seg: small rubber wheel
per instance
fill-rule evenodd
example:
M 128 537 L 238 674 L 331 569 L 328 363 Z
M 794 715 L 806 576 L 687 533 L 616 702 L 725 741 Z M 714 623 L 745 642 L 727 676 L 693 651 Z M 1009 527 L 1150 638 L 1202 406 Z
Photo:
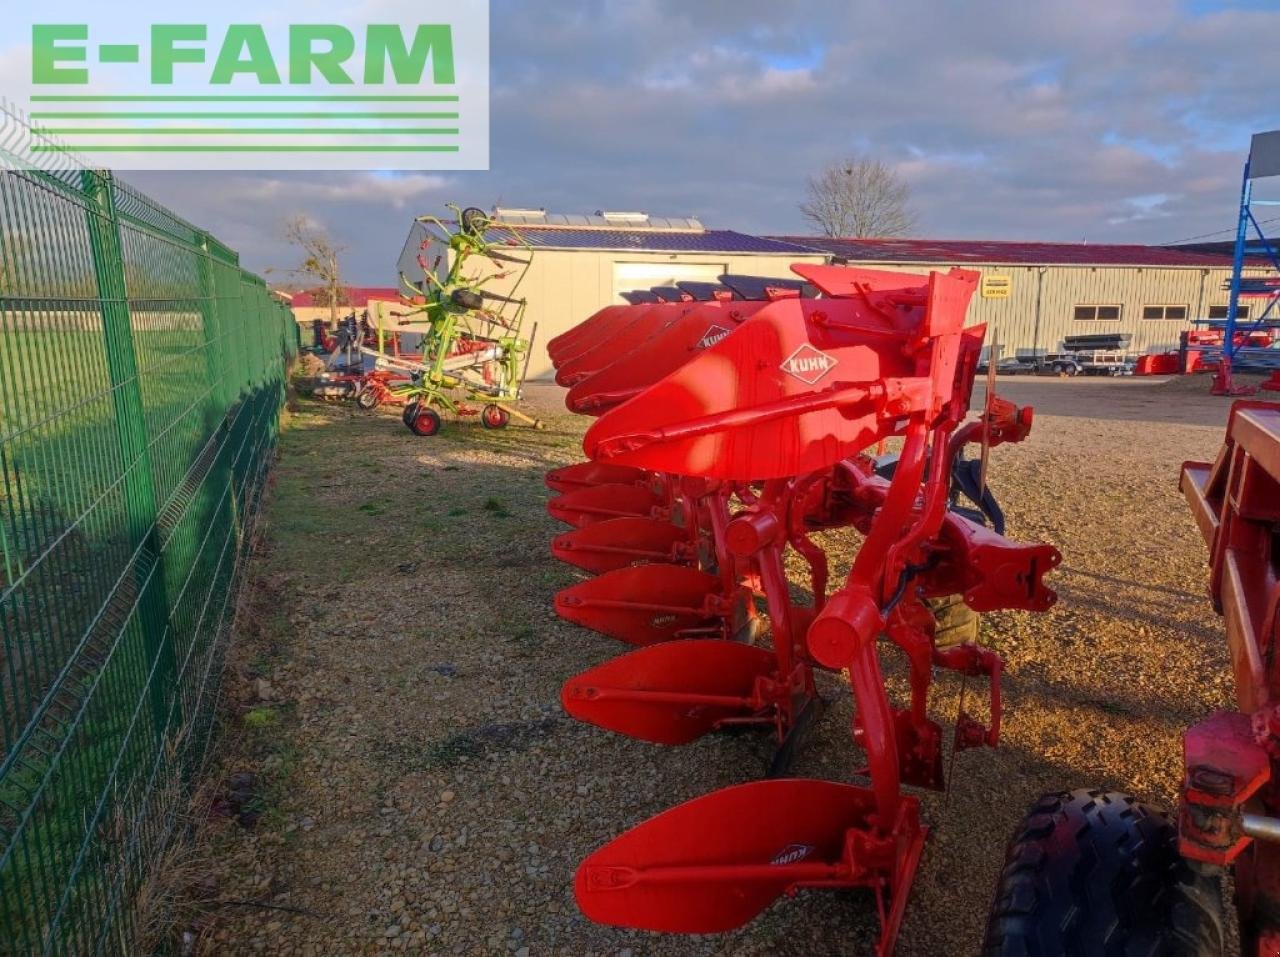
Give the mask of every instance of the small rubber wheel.
M 420 408 L 409 424 L 410 429 L 417 435 L 423 437 L 435 436 L 442 428 L 442 420 L 440 416 L 435 410 L 428 408 Z
M 480 416 L 481 424 L 488 429 L 503 429 L 509 424 L 511 416 L 507 410 L 495 404 L 489 404 L 484 407 Z
M 490 223 L 490 216 L 483 210 L 476 207 L 468 207 L 462 210 L 460 217 L 460 226 L 463 232 L 474 236 L 481 235 L 487 230 Z
M 366 388 L 359 392 L 356 397 L 356 402 L 358 407 L 366 411 L 370 411 L 378 407 L 381 402 L 379 393 L 373 389 Z
M 416 399 L 407 403 L 402 411 L 402 420 L 406 427 L 412 428 L 412 423 L 416 416 L 420 404 Z
M 469 310 L 479 310 L 484 308 L 484 298 L 480 293 L 474 290 L 459 287 L 451 292 L 450 299 L 458 307 Z
M 989 920 L 983 950 L 984 957 L 1065 957 L 1069 955 L 1139 955 L 1157 957 L 1222 957 L 1226 945 L 1221 878 L 1198 868 L 1178 853 L 1176 829 L 1166 816 L 1121 793 L 1085 789 L 1044 795 L 1030 810 L 1009 847 Z
M 934 640 L 937 648 L 947 648 L 966 643 L 978 643 L 981 615 L 968 607 L 961 595 L 956 594 L 937 598 L 926 599 L 926 603 L 933 613 L 935 620 Z

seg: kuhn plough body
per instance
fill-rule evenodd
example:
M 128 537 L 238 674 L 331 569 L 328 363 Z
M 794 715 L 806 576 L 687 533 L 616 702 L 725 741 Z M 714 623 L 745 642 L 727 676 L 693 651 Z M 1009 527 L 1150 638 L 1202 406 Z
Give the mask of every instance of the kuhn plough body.
M 662 813 L 596 851 L 579 868 L 575 892 L 585 914 L 601 922 L 677 932 L 719 932 L 749 920 L 780 895 L 801 887 L 871 889 L 883 927 L 877 951 L 891 951 L 927 830 L 905 785 L 943 788 L 941 727 L 929 716 L 928 697 L 936 668 L 989 679 L 989 721 L 959 714 L 953 744 L 958 751 L 999 741 L 1001 659 L 975 643 L 939 647 L 928 599 L 959 594 L 971 610 L 1048 609 L 1055 597 L 1041 580 L 1060 560 L 1052 545 L 1016 545 L 980 523 L 983 510 L 955 508 L 966 443 L 1019 441 L 1027 435 L 1032 414 L 989 396 L 979 419 L 965 424 L 984 329 L 963 327 L 977 275 L 959 270 L 926 276 L 835 267 L 795 266 L 822 298 L 801 297 L 800 283 L 733 283 L 711 290 L 685 289 L 688 301 L 609 306 L 547 345 L 572 410 L 598 417 L 583 442 L 589 461 L 549 472 L 550 513 L 574 527 L 552 543 L 556 556 L 594 575 L 555 596 L 559 615 L 635 647 L 628 653 L 568 680 L 561 696 L 566 711 L 583 721 L 646 741 L 681 745 L 718 730 L 751 726 L 771 735 L 776 748 L 766 779 L 712 793 Z M 783 777 L 806 728 L 822 711 L 814 673 L 820 670 L 847 672 L 856 703 L 853 740 L 865 753 L 870 786 Z M 826 529 L 854 530 L 864 538 L 847 579 L 830 593 L 828 559 L 813 534 Z M 877 648 L 883 640 L 901 649 L 910 665 L 911 701 L 899 708 L 887 696 Z M 788 548 L 808 563 L 811 597 L 797 602 L 783 568 Z M 893 461 L 867 454 L 892 439 L 902 445 Z

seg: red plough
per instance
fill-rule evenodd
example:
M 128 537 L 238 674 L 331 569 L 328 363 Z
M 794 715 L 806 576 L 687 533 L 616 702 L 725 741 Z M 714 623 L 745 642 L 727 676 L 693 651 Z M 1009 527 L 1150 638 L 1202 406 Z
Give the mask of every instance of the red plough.
M 923 276 L 836 267 L 796 266 L 824 298 L 799 298 L 793 289 L 771 300 L 611 307 L 553 343 L 556 361 L 578 365 L 569 407 L 600 415 L 583 442 L 591 462 L 555 471 L 547 484 L 564 493 L 548 507 L 578 529 L 556 539 L 555 554 L 598 576 L 560 592 L 555 603 L 560 615 L 640 648 L 568 680 L 561 696 L 567 712 L 587 722 L 646 741 L 677 745 L 735 725 L 765 729 L 777 745 L 769 776 L 784 774 L 805 729 L 820 711 L 815 670 L 847 671 L 857 706 L 852 738 L 865 754 L 870 787 L 813 780 L 765 780 L 717 791 L 656 816 L 592 854 L 579 869 L 575 892 L 585 914 L 601 922 L 677 932 L 724 931 L 748 921 L 779 896 L 803 886 L 872 890 L 882 925 L 878 954 L 891 952 L 927 829 L 904 785 L 943 788 L 941 727 L 929 717 L 928 696 L 935 668 L 989 678 L 991 724 L 959 715 L 953 747 L 995 746 L 999 738 L 1001 660 L 976 644 L 938 648 L 929 597 L 958 594 L 975 610 L 1049 608 L 1055 596 L 1041 580 L 1060 560 L 1051 545 L 1016 545 L 950 505 L 965 443 L 1019 441 L 1028 433 L 1031 413 L 990 398 L 979 420 L 964 425 L 984 329 L 962 327 L 977 274 L 961 271 Z M 828 595 L 828 563 L 812 532 L 853 527 L 865 536 L 846 581 Z M 901 648 L 910 666 L 911 701 L 903 708 L 890 703 L 880 668 L 879 641 Z M 783 570 L 788 547 L 808 564 L 811 599 L 797 603 Z M 894 438 L 902 449 L 891 469 L 864 452 Z

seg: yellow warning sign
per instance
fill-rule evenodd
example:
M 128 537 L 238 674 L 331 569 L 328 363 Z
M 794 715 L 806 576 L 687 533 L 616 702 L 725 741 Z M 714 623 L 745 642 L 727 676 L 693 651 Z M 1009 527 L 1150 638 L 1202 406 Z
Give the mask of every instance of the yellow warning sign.
M 982 298 L 991 299 L 1007 299 L 1011 297 L 1012 279 L 1007 275 L 983 275 L 981 283 L 980 293 Z

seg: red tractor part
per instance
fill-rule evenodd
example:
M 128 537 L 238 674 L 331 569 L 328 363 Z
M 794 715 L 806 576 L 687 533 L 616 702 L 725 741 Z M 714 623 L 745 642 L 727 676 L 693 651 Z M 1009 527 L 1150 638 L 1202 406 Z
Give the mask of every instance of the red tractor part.
M 697 543 L 691 539 L 691 529 L 668 522 L 647 517 L 629 516 L 591 523 L 556 537 L 552 543 L 552 554 L 560 560 L 595 574 L 636 565 L 657 562 L 684 564 L 697 563 Z
M 573 385 L 566 397 L 566 406 L 572 411 L 589 415 L 598 415 L 643 391 L 655 382 L 733 332 L 746 319 L 766 306 L 768 302 L 735 302 L 730 305 L 716 303 L 703 303 L 687 312 L 629 352 L 618 356 L 614 362 Z
M 665 564 L 649 564 L 616 569 L 558 592 L 555 599 L 555 610 L 562 618 L 630 644 L 640 646 L 682 638 L 703 637 L 731 638 L 748 628 L 753 614 L 750 592 L 743 588 L 725 589 L 721 578 L 694 567 Z
M 665 303 L 639 308 L 634 320 L 600 340 L 592 339 L 583 351 L 566 358 L 557 365 L 556 380 L 558 384 L 570 387 L 598 372 L 614 362 L 617 357 L 627 354 L 685 314 L 699 308 L 722 309 L 724 304 L 719 302 L 707 304 L 690 302 Z
M 768 780 L 726 788 L 679 805 L 634 828 L 590 855 L 579 867 L 574 892 L 584 914 L 601 923 L 681 933 L 712 933 L 735 929 L 753 918 L 778 898 L 805 887 L 866 888 L 873 893 L 883 929 L 877 955 L 891 953 L 927 831 L 920 824 L 916 799 L 904 797 L 894 818 L 882 819 L 866 788 L 817 780 Z
M 573 354 L 574 344 L 583 337 L 595 334 L 598 329 L 627 321 L 626 317 L 634 314 L 635 305 L 628 303 L 605 306 L 586 320 L 563 333 L 549 340 L 546 347 L 549 356 L 554 364 L 567 355 Z
M 569 680 L 562 689 L 562 703 L 567 713 L 578 719 L 645 741 L 671 745 L 686 744 L 712 731 L 731 725 L 772 720 L 761 715 L 768 709 L 769 696 L 758 687 L 770 681 L 775 665 L 773 653 L 751 645 L 712 639 L 692 640 L 655 644 L 611 660 Z
M 648 481 L 651 473 L 644 470 L 630 467 L 587 461 L 551 470 L 546 473 L 545 483 L 549 489 L 558 492 L 566 492 L 586 487 L 607 484 L 634 484 Z
M 682 365 L 699 352 L 715 344 L 735 329 L 746 318 L 758 311 L 769 301 L 801 296 L 797 281 L 750 277 L 723 277 L 736 283 L 734 291 L 724 286 L 730 297 L 715 296 L 719 300 L 730 303 L 735 292 L 739 299 L 731 307 L 690 310 L 628 354 L 618 356 L 610 365 L 575 385 L 565 399 L 569 410 L 597 416 L 609 408 L 637 394 L 657 380 Z
M 687 602 L 694 612 L 714 612 L 720 621 L 703 623 L 704 632 L 729 638 L 757 631 L 751 592 L 737 582 L 749 579 L 765 599 L 772 632 L 772 650 L 766 651 L 746 645 L 685 641 L 661 650 L 655 648 L 625 656 L 568 681 L 563 698 L 569 713 L 611 730 L 653 741 L 678 744 L 726 725 L 753 725 L 772 732 L 778 749 L 770 768 L 777 774 L 788 764 L 806 720 L 820 710 L 811 668 L 802 655 L 803 626 L 810 619 L 792 603 L 783 568 L 784 526 L 778 519 L 778 505 L 790 489 L 780 485 L 766 489 L 758 501 L 723 525 L 710 520 L 718 577 L 701 571 L 679 577 L 693 586 L 701 581 L 706 596 L 700 606 L 692 587 Z M 564 598 L 583 591 L 615 601 L 626 595 L 624 607 L 670 614 L 671 566 L 651 565 L 652 573 L 637 582 L 636 568 L 604 575 L 585 586 L 576 586 L 556 598 L 558 611 Z M 728 503 L 720 494 L 712 494 L 699 501 L 690 514 L 701 516 Z M 648 621 L 638 612 L 629 622 L 628 640 Z M 719 599 L 724 593 L 739 596 L 730 604 Z M 588 626 L 604 630 L 597 619 Z M 825 584 L 817 585 L 819 602 Z
M 608 307 L 587 323 L 573 331 L 575 336 L 561 345 L 552 357 L 553 364 L 559 369 L 620 334 L 633 324 L 656 309 L 659 316 L 670 311 L 672 304 L 662 300 L 654 302 L 620 307 Z M 685 308 L 682 304 L 676 303 L 676 308 Z
M 681 495 L 697 526 L 711 529 L 716 574 L 695 565 L 656 564 L 616 569 L 557 595 L 558 613 L 644 648 L 572 678 L 562 691 L 566 710 L 584 720 L 641 739 L 674 745 L 738 723 L 772 729 L 784 758 L 816 702 L 813 667 L 847 670 L 857 705 L 852 737 L 866 755 L 871 788 L 816 781 L 773 781 L 727 789 L 686 803 L 624 834 L 582 864 L 576 890 L 584 913 L 604 922 L 661 930 L 708 932 L 739 926 L 778 896 L 803 886 L 868 887 L 876 894 L 882 929 L 877 953 L 891 952 L 924 836 L 916 801 L 902 793 L 903 784 L 942 788 L 941 730 L 928 716 L 928 694 L 936 668 L 987 677 L 991 686 L 989 727 L 963 714 L 954 735 L 957 749 L 998 743 L 1000 657 L 974 645 L 937 649 L 933 618 L 921 596 L 958 589 L 975 608 L 1046 608 L 1054 599 L 1041 577 L 1060 561 L 1052 546 L 1018 546 L 948 509 L 954 466 L 966 442 L 1018 441 L 1030 429 L 1030 411 L 992 402 L 978 421 L 963 428 L 984 329 L 963 327 L 977 275 L 959 270 L 927 276 L 809 265 L 795 269 L 829 299 L 772 301 L 651 385 L 603 413 L 583 443 L 591 459 L 650 471 L 675 488 L 674 476 L 718 481 L 701 496 Z M 814 528 L 856 527 L 866 537 L 844 585 L 828 598 L 826 556 L 807 535 Z M 901 648 L 911 665 L 911 702 L 903 709 L 889 704 L 876 649 L 881 639 Z M 751 618 L 756 593 L 765 599 L 772 649 L 697 639 L 731 637 Z M 813 605 L 800 607 L 793 600 L 782 562 L 789 546 L 809 564 Z M 878 478 L 861 451 L 894 437 L 904 443 L 892 478 Z
M 1043 576 L 1061 563 L 1061 555 L 1053 545 L 1015 543 L 962 515 L 947 510 L 936 534 L 936 544 L 931 567 L 918 577 L 922 597 L 963 594 L 966 605 L 978 613 L 1010 608 L 1045 612 L 1056 602 L 1056 594 L 1043 583 Z M 887 499 L 891 482 L 873 473 L 871 461 L 853 460 L 842 464 L 822 510 L 815 518 L 815 525 L 849 525 L 869 533 L 873 517 Z
M 1218 711 L 1183 733 L 1185 772 L 1178 823 L 1180 852 L 1193 860 L 1234 869 L 1243 954 L 1270 955 L 1280 952 L 1280 796 L 1275 784 L 1280 778 L 1280 665 L 1276 654 L 1280 638 L 1280 404 L 1257 401 L 1236 401 L 1231 410 L 1224 444 L 1214 463 L 1185 463 L 1179 484 L 1210 550 L 1210 591 L 1215 609 L 1223 614 L 1235 677 L 1238 711 Z
M 668 503 L 667 495 L 651 483 L 617 483 L 585 487 L 566 492 L 548 501 L 547 508 L 553 518 L 579 528 L 592 523 L 627 516 L 649 517 L 661 512 Z
M 972 371 L 963 395 L 952 396 L 961 350 L 972 367 L 985 329 L 962 330 L 963 310 L 973 286 L 961 271 L 929 277 L 817 266 L 796 268 L 821 289 L 830 272 L 868 274 L 859 298 L 823 300 L 787 299 L 773 302 L 742 324 L 737 331 L 650 387 L 642 396 L 608 411 L 588 431 L 583 446 L 590 458 L 654 470 L 744 481 L 801 475 L 818 471 L 896 434 L 910 415 L 938 414 L 947 402 L 967 408 Z M 922 375 L 918 373 L 928 343 L 943 335 L 956 341 L 941 368 Z M 882 276 L 892 276 L 898 287 L 885 289 Z M 926 320 L 925 304 L 932 301 L 938 304 Z

